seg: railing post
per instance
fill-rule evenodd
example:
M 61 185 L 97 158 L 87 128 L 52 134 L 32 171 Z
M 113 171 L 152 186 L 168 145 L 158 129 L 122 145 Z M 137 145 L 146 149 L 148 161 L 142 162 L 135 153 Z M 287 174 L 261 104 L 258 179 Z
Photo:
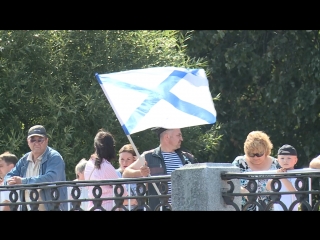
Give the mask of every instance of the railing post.
M 174 211 L 232 211 L 236 209 L 232 206 L 226 205 L 222 197 L 222 192 L 229 191 L 230 187 L 226 180 L 221 180 L 221 172 L 239 172 L 239 169 L 230 163 L 198 163 L 196 164 L 187 164 L 171 173 L 172 191 L 171 189 L 172 209 Z M 234 185 L 234 193 L 239 193 L 240 187 L 240 180 L 234 179 L 232 181 Z M 240 208 L 241 201 L 241 197 L 235 197 L 234 201 Z

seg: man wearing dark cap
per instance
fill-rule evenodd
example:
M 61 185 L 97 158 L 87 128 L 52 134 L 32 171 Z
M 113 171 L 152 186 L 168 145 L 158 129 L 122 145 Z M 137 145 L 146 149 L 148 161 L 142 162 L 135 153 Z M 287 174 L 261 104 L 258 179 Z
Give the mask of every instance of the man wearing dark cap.
M 152 150 L 143 152 L 140 158 L 126 168 L 123 173 L 123 178 L 145 177 L 151 174 L 151 176 L 164 175 L 170 175 L 175 169 L 179 168 L 188 163 L 194 163 L 194 158 L 192 154 L 185 152 L 181 151 L 180 147 L 183 140 L 181 130 L 177 129 L 153 128 L 152 130 L 157 134 L 160 140 L 160 145 L 156 148 Z M 155 208 L 161 201 L 157 198 L 149 198 L 149 205 L 152 210 L 156 210 Z M 147 186 L 149 195 L 158 195 L 155 189 L 151 184 Z M 168 194 L 171 194 L 171 181 L 168 184 Z
M 9 185 L 22 184 L 32 184 L 48 182 L 66 181 L 65 168 L 65 163 L 59 152 L 48 146 L 48 137 L 45 128 L 41 125 L 35 125 L 29 129 L 27 139 L 28 146 L 32 150 L 27 153 L 20 159 L 12 170 L 8 172 L 4 180 L 5 184 Z M 52 200 L 50 188 L 41 190 L 38 201 L 50 201 Z M 59 187 L 59 200 L 67 200 L 67 187 Z M 38 210 L 46 211 L 53 210 L 53 204 L 46 203 L 44 204 L 39 204 Z M 60 210 L 67 210 L 67 203 L 60 203 Z M 30 201 L 30 192 L 27 190 L 25 195 L 26 201 Z M 31 210 L 30 206 L 28 206 L 28 210 Z
M 281 168 L 276 171 L 279 172 L 287 172 L 287 170 L 294 170 L 294 167 L 298 160 L 297 153 L 296 149 L 293 146 L 286 144 L 279 148 L 278 153 L 278 161 Z M 296 178 L 282 178 L 284 179 L 280 179 L 281 183 L 281 189 L 278 191 L 281 192 L 296 191 L 295 184 Z M 288 210 L 298 211 L 298 204 L 291 206 L 292 204 L 296 199 L 296 198 L 295 194 L 283 194 L 280 199 L 286 206 Z M 277 211 L 284 211 L 283 207 L 279 204 L 274 204 L 274 210 Z M 272 191 L 271 189 L 271 185 L 272 179 L 268 180 L 266 188 L 268 191 Z

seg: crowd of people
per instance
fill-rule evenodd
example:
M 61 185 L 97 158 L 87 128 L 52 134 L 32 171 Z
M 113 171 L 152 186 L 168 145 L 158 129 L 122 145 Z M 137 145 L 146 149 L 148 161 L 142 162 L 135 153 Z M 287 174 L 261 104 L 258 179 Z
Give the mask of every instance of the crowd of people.
M 172 129 L 156 128 L 152 130 L 159 135 L 160 146 L 151 151 L 146 151 L 138 158 L 131 144 L 127 144 L 121 147 L 119 151 L 119 168 L 115 169 L 113 164 L 117 156 L 115 146 L 115 140 L 112 134 L 104 129 L 99 129 L 94 139 L 94 147 L 95 151 L 88 160 L 85 158 L 81 159 L 75 168 L 76 177 L 75 181 L 116 179 L 124 177 L 145 177 L 150 176 L 150 172 L 153 176 L 170 174 L 174 170 L 188 163 L 193 163 L 194 159 L 192 154 L 179 150 L 183 139 L 180 129 Z M 43 125 L 35 125 L 29 129 L 27 137 L 27 142 L 31 151 L 18 160 L 14 154 L 17 161 L 12 163 L 3 160 L 7 158 L 1 156 L 10 153 L 6 152 L 0 156 L 0 169 L 1 185 L 32 184 L 37 183 L 66 181 L 65 167 L 65 163 L 60 153 L 56 150 L 48 146 L 49 140 L 46 130 Z M 115 208 L 113 200 L 105 200 L 100 206 L 97 201 L 93 201 L 83 202 L 77 209 L 97 211 L 102 210 L 121 210 Z M 75 195 L 73 188 L 59 187 L 59 201 L 64 201 L 69 199 L 73 199 L 72 193 Z M 24 210 L 34 210 L 47 211 L 54 210 L 55 205 L 48 203 L 38 205 L 32 204 L 28 204 Z M 93 199 L 93 186 L 84 187 L 79 187 L 81 194 L 79 199 L 84 198 Z M 123 196 L 137 196 L 136 184 L 127 184 L 123 187 L 124 191 Z M 134 199 L 125 199 L 122 205 L 142 212 L 144 209 L 140 207 L 135 207 L 138 201 Z M 102 188 L 101 198 L 113 197 L 113 187 L 109 185 L 103 185 Z M 39 192 L 39 201 L 51 201 L 51 190 L 49 188 Z M 0 199 L 1 203 L 9 201 L 8 193 L 11 191 L 0 191 Z M 69 210 L 74 207 L 69 203 L 63 202 L 59 207 L 62 211 Z M 25 191 L 24 196 L 20 196 L 25 202 L 30 202 L 30 191 Z M 155 198 L 149 203 L 152 210 L 161 202 Z M 148 195 L 156 194 L 153 185 L 148 186 Z M 163 210 L 171 210 L 170 204 Z M 8 206 L 0 210 L 11 210 Z
M 195 164 L 195 157 L 190 153 L 180 150 L 183 139 L 180 129 L 155 128 L 151 130 L 159 136 L 159 146 L 151 150 L 145 151 L 139 157 L 131 144 L 126 144 L 117 151 L 115 147 L 115 140 L 112 134 L 104 129 L 99 129 L 93 141 L 95 151 L 91 155 L 89 159 L 82 158 L 75 167 L 76 181 L 93 180 L 106 180 L 122 178 L 136 178 L 161 175 L 170 175 L 175 170 L 186 164 Z M 66 181 L 65 163 L 60 153 L 56 150 L 48 146 L 49 140 L 45 127 L 41 125 L 35 125 L 28 130 L 27 141 L 30 151 L 24 155 L 18 160 L 17 156 L 9 152 L 5 152 L 0 155 L 0 185 L 29 184 Z M 297 152 L 293 146 L 286 144 L 279 148 L 277 157 L 271 156 L 273 145 L 268 135 L 262 131 L 253 131 L 248 134 L 244 144 L 244 155 L 237 156 L 231 164 L 239 168 L 241 172 L 266 171 L 284 172 L 294 169 L 298 161 Z M 113 200 L 105 200 L 99 205 L 98 201 L 85 201 L 74 204 L 64 202 L 60 204 L 59 209 L 63 211 L 72 209 L 75 205 L 77 210 L 89 210 L 93 211 L 106 210 L 124 210 L 116 207 Z M 254 211 L 258 210 L 261 205 L 268 205 L 271 199 L 270 195 L 260 195 L 256 200 L 253 196 L 242 197 L 241 208 L 245 210 Z M 49 201 L 46 203 L 37 205 L 29 204 L 19 210 L 33 210 L 48 211 L 57 209 L 54 204 L 50 204 L 51 197 L 51 189 L 44 189 L 39 192 L 39 201 Z M 296 199 L 295 194 L 285 194 L 269 209 L 283 211 L 284 206 L 293 210 L 298 210 L 298 204 L 291 206 Z M 275 188 L 273 180 L 267 178 L 256 180 L 258 193 L 270 191 Z M 280 178 L 281 186 L 280 192 L 291 191 L 296 191 L 295 184 L 295 178 Z M 74 188 L 59 187 L 59 201 L 73 199 L 75 192 Z M 94 186 L 78 186 L 81 193 L 79 199 L 94 199 L 93 190 Z M 137 184 L 124 184 L 123 189 L 123 196 L 137 196 Z M 122 204 L 130 209 L 141 211 L 146 209 L 142 207 L 137 207 L 137 199 L 125 199 Z M 249 193 L 253 191 L 249 179 L 240 179 L 241 193 Z M 101 198 L 113 197 L 114 191 L 113 186 L 107 185 L 102 185 Z M 153 211 L 161 202 L 160 198 L 149 198 L 148 204 Z M 10 191 L 0 191 L 0 203 L 10 202 L 9 197 Z M 310 161 L 310 168 L 320 168 L 320 155 Z M 157 195 L 157 185 L 149 184 L 147 195 Z M 17 196 L 27 202 L 30 202 L 30 191 L 25 191 L 23 196 Z M 171 211 L 170 198 L 166 205 L 161 207 L 163 211 Z M 0 206 L 0 211 L 10 211 L 10 206 Z M 117 160 L 120 167 L 116 170 L 113 164 Z M 171 194 L 171 182 L 168 182 L 168 194 Z

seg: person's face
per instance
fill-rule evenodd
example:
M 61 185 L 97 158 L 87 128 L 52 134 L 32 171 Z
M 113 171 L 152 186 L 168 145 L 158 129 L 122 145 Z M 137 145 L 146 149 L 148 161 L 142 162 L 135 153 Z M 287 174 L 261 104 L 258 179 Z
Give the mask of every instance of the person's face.
M 182 134 L 180 129 L 171 129 L 173 130 L 169 130 L 169 140 L 170 146 L 171 144 L 174 149 L 177 149 L 181 147 L 181 144 L 183 140 Z
M 8 172 L 14 167 L 14 164 L 7 164 L 4 160 L 0 160 L 0 177 L 3 179 Z
M 291 155 L 278 155 L 278 161 L 281 167 L 287 169 L 294 169 L 294 165 L 296 164 L 298 159 L 297 156 Z
M 33 136 L 27 139 L 28 145 L 34 155 L 35 154 L 40 155 L 45 151 L 48 144 L 48 138 L 43 137 L 39 136 Z
M 131 154 L 132 153 L 127 152 L 123 152 L 119 154 L 119 162 L 120 168 L 122 171 L 128 166 L 136 160 L 136 157 Z
M 251 154 L 251 152 L 246 155 L 249 157 L 251 163 L 258 164 L 259 164 L 263 163 L 266 159 L 266 154 L 262 151 L 253 151 Z

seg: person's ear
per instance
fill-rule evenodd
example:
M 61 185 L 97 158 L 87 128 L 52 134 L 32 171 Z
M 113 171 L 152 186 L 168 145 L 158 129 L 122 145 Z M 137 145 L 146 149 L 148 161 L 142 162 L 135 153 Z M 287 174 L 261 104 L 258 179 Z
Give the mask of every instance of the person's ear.
M 9 168 L 12 169 L 16 166 L 12 163 L 11 163 L 7 166 L 11 167 Z

